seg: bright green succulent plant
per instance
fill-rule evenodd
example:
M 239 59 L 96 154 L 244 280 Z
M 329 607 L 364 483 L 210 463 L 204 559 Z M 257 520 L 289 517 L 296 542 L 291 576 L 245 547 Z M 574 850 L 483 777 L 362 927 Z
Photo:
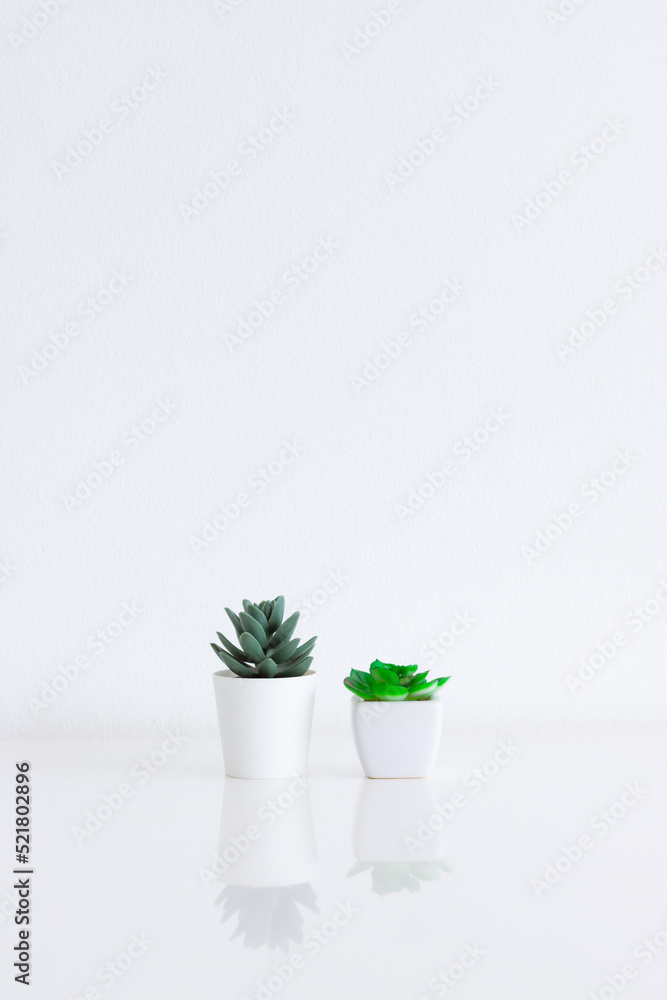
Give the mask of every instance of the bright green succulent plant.
M 418 672 L 417 665 L 400 665 L 385 663 L 376 659 L 370 666 L 369 672 L 352 669 L 349 676 L 345 678 L 343 683 L 352 693 L 365 700 L 378 701 L 428 700 L 451 677 L 440 677 L 431 681 L 427 680 L 428 671 Z
M 241 649 L 219 632 L 217 634 L 223 648 L 215 643 L 210 643 L 217 655 L 228 668 L 239 676 L 246 678 L 254 677 L 271 678 L 302 676 L 309 668 L 313 658 L 309 655 L 315 644 L 317 636 L 300 645 L 300 639 L 292 637 L 300 615 L 298 611 L 283 621 L 285 600 L 282 595 L 274 599 L 255 604 L 243 599 L 243 609 L 238 616 L 228 608 L 224 608 L 234 627 Z

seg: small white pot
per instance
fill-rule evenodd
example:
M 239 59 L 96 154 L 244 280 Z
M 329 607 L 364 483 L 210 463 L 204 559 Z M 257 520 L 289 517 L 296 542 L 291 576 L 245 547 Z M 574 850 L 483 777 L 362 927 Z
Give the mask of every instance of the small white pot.
M 213 677 L 226 775 L 233 777 L 257 779 L 275 779 L 295 776 L 306 773 L 315 694 L 316 674 L 313 670 L 299 677 L 285 678 L 241 678 L 227 670 L 220 670 Z
M 356 696 L 352 696 L 352 722 L 355 744 L 364 771 L 369 778 L 398 778 L 425 777 L 431 770 L 435 762 L 441 738 L 442 718 L 442 699 L 436 695 L 427 700 L 401 701 L 366 701 Z

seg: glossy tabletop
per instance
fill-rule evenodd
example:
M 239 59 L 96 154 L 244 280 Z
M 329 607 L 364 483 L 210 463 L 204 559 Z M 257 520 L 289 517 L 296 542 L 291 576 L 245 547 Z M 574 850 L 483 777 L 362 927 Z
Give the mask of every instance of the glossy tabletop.
M 610 1000 L 625 991 L 632 1000 L 658 1000 L 667 985 L 666 743 L 663 736 L 544 736 L 521 732 L 466 736 L 445 735 L 435 771 L 429 779 L 369 780 L 361 772 L 350 737 L 314 740 L 308 778 L 265 782 L 225 778 L 219 742 L 165 733 L 152 741 L 46 742 L 1 747 L 4 800 L 11 806 L 14 761 L 32 761 L 32 1000 L 174 998 L 269 1000 L 278 995 L 296 1000 L 461 998 Z M 25 996 L 24 987 L 12 982 L 12 949 L 17 940 L 12 885 L 14 833 L 12 808 L 2 808 L 0 942 L 3 996 Z

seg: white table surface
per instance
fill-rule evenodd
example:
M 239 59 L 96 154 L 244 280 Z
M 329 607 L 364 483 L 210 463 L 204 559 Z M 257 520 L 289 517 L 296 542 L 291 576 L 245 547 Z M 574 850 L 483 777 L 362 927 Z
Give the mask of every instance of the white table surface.
M 428 780 L 370 781 L 361 773 L 350 738 L 315 740 L 308 786 L 225 779 L 218 740 L 192 738 L 168 755 L 159 751 L 168 734 L 142 741 L 60 742 L 3 745 L 1 749 L 0 901 L 0 973 L 3 996 L 55 1000 L 71 998 L 237 1000 L 357 998 L 412 1000 L 442 996 L 504 1000 L 606 1000 L 622 993 L 632 1000 L 660 1000 L 667 984 L 667 875 L 666 742 L 663 735 L 550 736 L 516 732 L 469 736 L 445 735 L 437 768 Z M 32 764 L 33 812 L 32 985 L 29 992 L 13 981 L 11 950 L 17 939 L 11 896 L 13 856 L 13 763 L 27 758 Z M 212 879 L 214 857 L 250 826 L 260 831 L 222 876 Z M 587 848 L 552 887 L 543 887 L 546 869 L 583 837 Z M 87 810 L 97 811 L 107 795 L 119 807 L 89 837 L 83 834 Z M 422 848 L 407 840 L 429 823 L 442 827 Z M 221 894 L 241 902 L 223 923 Z M 286 952 L 270 944 L 288 933 L 293 939 Z M 439 878 L 414 878 L 438 873 L 432 858 L 447 861 Z M 511 750 L 498 755 L 503 764 L 491 764 L 503 741 Z M 356 862 L 376 863 L 349 876 Z M 141 763 L 153 755 L 153 775 Z M 483 784 L 473 773 L 487 765 Z M 271 801 L 286 806 L 279 817 Z

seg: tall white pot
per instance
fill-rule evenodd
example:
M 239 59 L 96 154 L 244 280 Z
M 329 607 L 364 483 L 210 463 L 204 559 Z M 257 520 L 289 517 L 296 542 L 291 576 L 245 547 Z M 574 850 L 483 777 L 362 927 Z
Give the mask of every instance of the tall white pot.
M 213 677 L 226 775 L 233 777 L 256 779 L 276 779 L 305 774 L 307 767 L 317 674 L 312 670 L 299 677 L 283 678 L 241 678 L 227 670 L 220 670 Z

